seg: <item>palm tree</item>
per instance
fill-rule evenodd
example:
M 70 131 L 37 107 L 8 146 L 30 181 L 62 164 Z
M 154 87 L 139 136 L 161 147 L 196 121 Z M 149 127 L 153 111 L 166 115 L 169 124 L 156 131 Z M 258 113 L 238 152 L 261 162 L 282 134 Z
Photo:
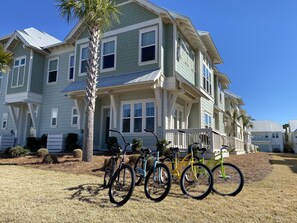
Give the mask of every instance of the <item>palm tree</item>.
M 250 150 L 248 147 L 249 139 L 248 141 L 249 136 L 248 138 L 249 133 L 249 129 L 253 128 L 253 126 L 251 122 L 251 117 L 246 115 L 247 114 L 243 114 L 241 117 L 242 119 L 243 131 L 244 139 L 244 143 L 246 151 L 247 152 L 251 151 Z
M 86 119 L 84 131 L 83 150 L 83 161 L 92 162 L 93 152 L 94 119 L 98 75 L 99 59 L 99 50 L 102 34 L 105 29 L 111 26 L 112 22 L 118 22 L 118 16 L 119 12 L 111 0 L 58 0 L 58 9 L 61 15 L 66 18 L 68 22 L 74 19 L 82 20 L 87 27 L 89 34 L 89 43 L 88 47 L 89 51 L 87 65 L 86 88 L 86 96 L 87 102 Z
M 5 73 L 10 67 L 11 62 L 12 64 L 13 59 L 13 55 L 10 53 L 5 51 L 4 47 L 1 44 L 0 46 L 0 72 Z

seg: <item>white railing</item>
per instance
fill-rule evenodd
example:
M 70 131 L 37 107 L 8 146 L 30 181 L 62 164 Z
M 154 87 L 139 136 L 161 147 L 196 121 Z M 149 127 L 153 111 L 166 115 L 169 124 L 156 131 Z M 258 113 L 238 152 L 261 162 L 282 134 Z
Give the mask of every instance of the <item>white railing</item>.
M 64 141 L 63 134 L 48 134 L 47 139 L 47 147 L 48 151 L 55 152 L 59 152 L 63 150 L 63 143 Z
M 186 133 L 182 133 L 175 129 L 165 130 L 165 137 L 167 141 L 171 141 L 171 145 L 169 146 L 178 147 L 182 150 L 187 150 L 188 146 L 192 144 L 193 143 L 199 143 L 201 148 L 206 148 L 208 153 L 214 153 L 218 152 L 223 144 L 226 144 L 226 137 L 223 135 L 215 131 L 210 128 L 207 128 L 203 129 L 179 129 L 181 130 L 185 132 Z

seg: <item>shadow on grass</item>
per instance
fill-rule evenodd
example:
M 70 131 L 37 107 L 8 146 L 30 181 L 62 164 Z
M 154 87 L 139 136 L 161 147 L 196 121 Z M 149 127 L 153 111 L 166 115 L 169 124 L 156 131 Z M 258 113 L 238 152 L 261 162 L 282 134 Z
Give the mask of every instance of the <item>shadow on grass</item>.
M 297 155 L 295 154 L 279 154 L 281 155 L 276 155 L 283 158 L 282 160 L 273 159 L 273 155 L 270 159 L 270 163 L 273 165 L 284 165 L 289 167 L 293 173 L 297 173 Z

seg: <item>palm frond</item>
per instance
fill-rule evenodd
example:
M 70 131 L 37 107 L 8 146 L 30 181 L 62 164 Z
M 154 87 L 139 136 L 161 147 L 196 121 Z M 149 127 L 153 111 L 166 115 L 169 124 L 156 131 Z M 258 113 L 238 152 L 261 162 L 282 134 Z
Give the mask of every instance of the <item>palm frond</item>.
M 6 72 L 9 68 L 13 60 L 13 55 L 9 52 L 5 51 L 4 47 L 1 44 L 0 46 L 0 72 Z

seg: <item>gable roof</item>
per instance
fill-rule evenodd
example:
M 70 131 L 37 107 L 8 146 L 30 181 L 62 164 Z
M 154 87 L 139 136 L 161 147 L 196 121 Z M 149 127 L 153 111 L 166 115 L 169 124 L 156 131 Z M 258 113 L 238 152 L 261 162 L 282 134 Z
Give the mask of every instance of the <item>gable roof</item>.
M 39 51 L 41 51 L 48 46 L 59 43 L 61 43 L 61 41 L 50 35 L 44 32 L 43 32 L 31 27 L 31 28 L 26 29 L 22 30 L 16 30 L 14 33 L 10 38 L 5 47 L 5 48 L 9 50 L 14 48 L 18 41 L 16 40 L 18 39 L 23 42 L 24 46 L 30 47 Z
M 237 101 L 239 106 L 244 105 L 244 103 L 241 97 L 230 91 L 226 90 L 224 91 L 225 95 L 226 96 L 233 99 Z

